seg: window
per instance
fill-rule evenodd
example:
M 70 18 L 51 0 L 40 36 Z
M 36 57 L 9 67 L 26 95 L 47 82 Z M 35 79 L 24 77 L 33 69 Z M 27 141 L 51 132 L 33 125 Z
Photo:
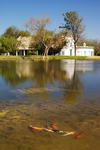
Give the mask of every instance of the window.
M 72 49 L 70 49 L 70 56 L 72 56 Z
M 91 50 L 91 56 L 93 56 L 93 52 Z
M 62 55 L 64 55 L 64 51 L 62 51 Z

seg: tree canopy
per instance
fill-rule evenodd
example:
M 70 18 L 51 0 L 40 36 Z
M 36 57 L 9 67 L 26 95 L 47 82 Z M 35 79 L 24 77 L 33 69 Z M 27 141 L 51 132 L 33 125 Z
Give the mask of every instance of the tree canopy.
M 1 36 L 0 39 L 0 51 L 1 53 L 8 52 L 12 52 L 17 49 L 18 43 L 18 42 L 15 37 L 11 37 Z
M 68 31 L 70 31 L 72 36 L 74 40 L 75 54 L 76 56 L 76 45 L 84 30 L 84 27 L 82 21 L 83 23 L 83 18 L 79 16 L 79 14 L 75 11 L 68 11 L 70 12 L 66 12 L 63 14 L 65 23 L 62 27 L 61 25 L 60 28 L 63 28 L 67 30 Z
M 10 26 L 12 27 L 7 28 L 3 35 L 6 36 L 17 38 L 18 38 L 19 34 L 19 29 L 18 29 L 14 26 Z

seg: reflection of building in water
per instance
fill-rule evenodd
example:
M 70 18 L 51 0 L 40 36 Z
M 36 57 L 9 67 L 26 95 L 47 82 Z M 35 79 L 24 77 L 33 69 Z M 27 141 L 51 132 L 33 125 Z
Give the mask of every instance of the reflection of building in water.
M 86 61 L 77 60 L 76 63 L 76 71 L 85 72 L 90 72 L 94 70 L 94 61 L 90 61 L 84 60 Z
M 22 77 L 27 77 L 25 78 L 30 77 L 33 75 L 31 68 L 32 67 L 30 61 L 21 62 L 23 61 L 16 63 L 16 71 L 17 75 L 21 78 Z
M 66 72 L 66 76 L 68 79 L 72 79 L 75 72 L 75 71 L 80 72 L 89 72 L 94 70 L 94 61 L 89 61 L 83 60 L 85 61 L 80 60 L 76 60 L 76 64 L 75 65 L 75 60 L 73 60 L 65 59 L 61 61 L 61 65 L 62 69 Z
M 71 79 L 72 79 L 74 72 L 75 67 L 74 69 L 75 60 L 69 60 L 65 59 L 67 60 L 62 60 L 61 63 L 61 67 L 66 73 L 66 78 Z

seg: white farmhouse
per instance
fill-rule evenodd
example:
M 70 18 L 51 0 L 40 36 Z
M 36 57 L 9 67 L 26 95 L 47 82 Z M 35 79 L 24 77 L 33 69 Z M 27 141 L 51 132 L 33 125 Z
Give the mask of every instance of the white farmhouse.
M 74 41 L 72 37 L 66 37 L 66 45 L 61 49 L 60 54 L 62 56 L 75 56 L 75 54 Z M 76 56 L 94 56 L 94 48 L 91 46 L 86 46 L 86 43 L 83 43 L 83 46 L 77 46 L 76 49 Z
M 19 47 L 18 45 L 18 50 L 16 50 L 16 56 L 19 54 L 25 56 L 27 51 L 30 50 L 30 46 L 32 37 L 31 36 L 25 37 L 20 37 L 22 36 L 18 37 L 18 39 L 17 39 L 20 43 Z

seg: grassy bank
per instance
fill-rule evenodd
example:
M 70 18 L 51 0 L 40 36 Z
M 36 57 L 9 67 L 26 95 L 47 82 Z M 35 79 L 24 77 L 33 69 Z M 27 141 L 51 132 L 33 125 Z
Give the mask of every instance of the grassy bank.
M 0 55 L 0 61 L 5 60 L 13 60 L 22 59 L 22 57 L 20 56 L 4 56 Z
M 37 60 L 42 60 L 46 59 L 53 60 L 68 59 L 72 59 L 87 60 L 100 60 L 100 56 L 45 56 L 47 57 L 42 56 L 38 56 L 34 55 L 35 56 L 0 56 L 0 61 L 5 60 L 18 60 L 22 59 Z

